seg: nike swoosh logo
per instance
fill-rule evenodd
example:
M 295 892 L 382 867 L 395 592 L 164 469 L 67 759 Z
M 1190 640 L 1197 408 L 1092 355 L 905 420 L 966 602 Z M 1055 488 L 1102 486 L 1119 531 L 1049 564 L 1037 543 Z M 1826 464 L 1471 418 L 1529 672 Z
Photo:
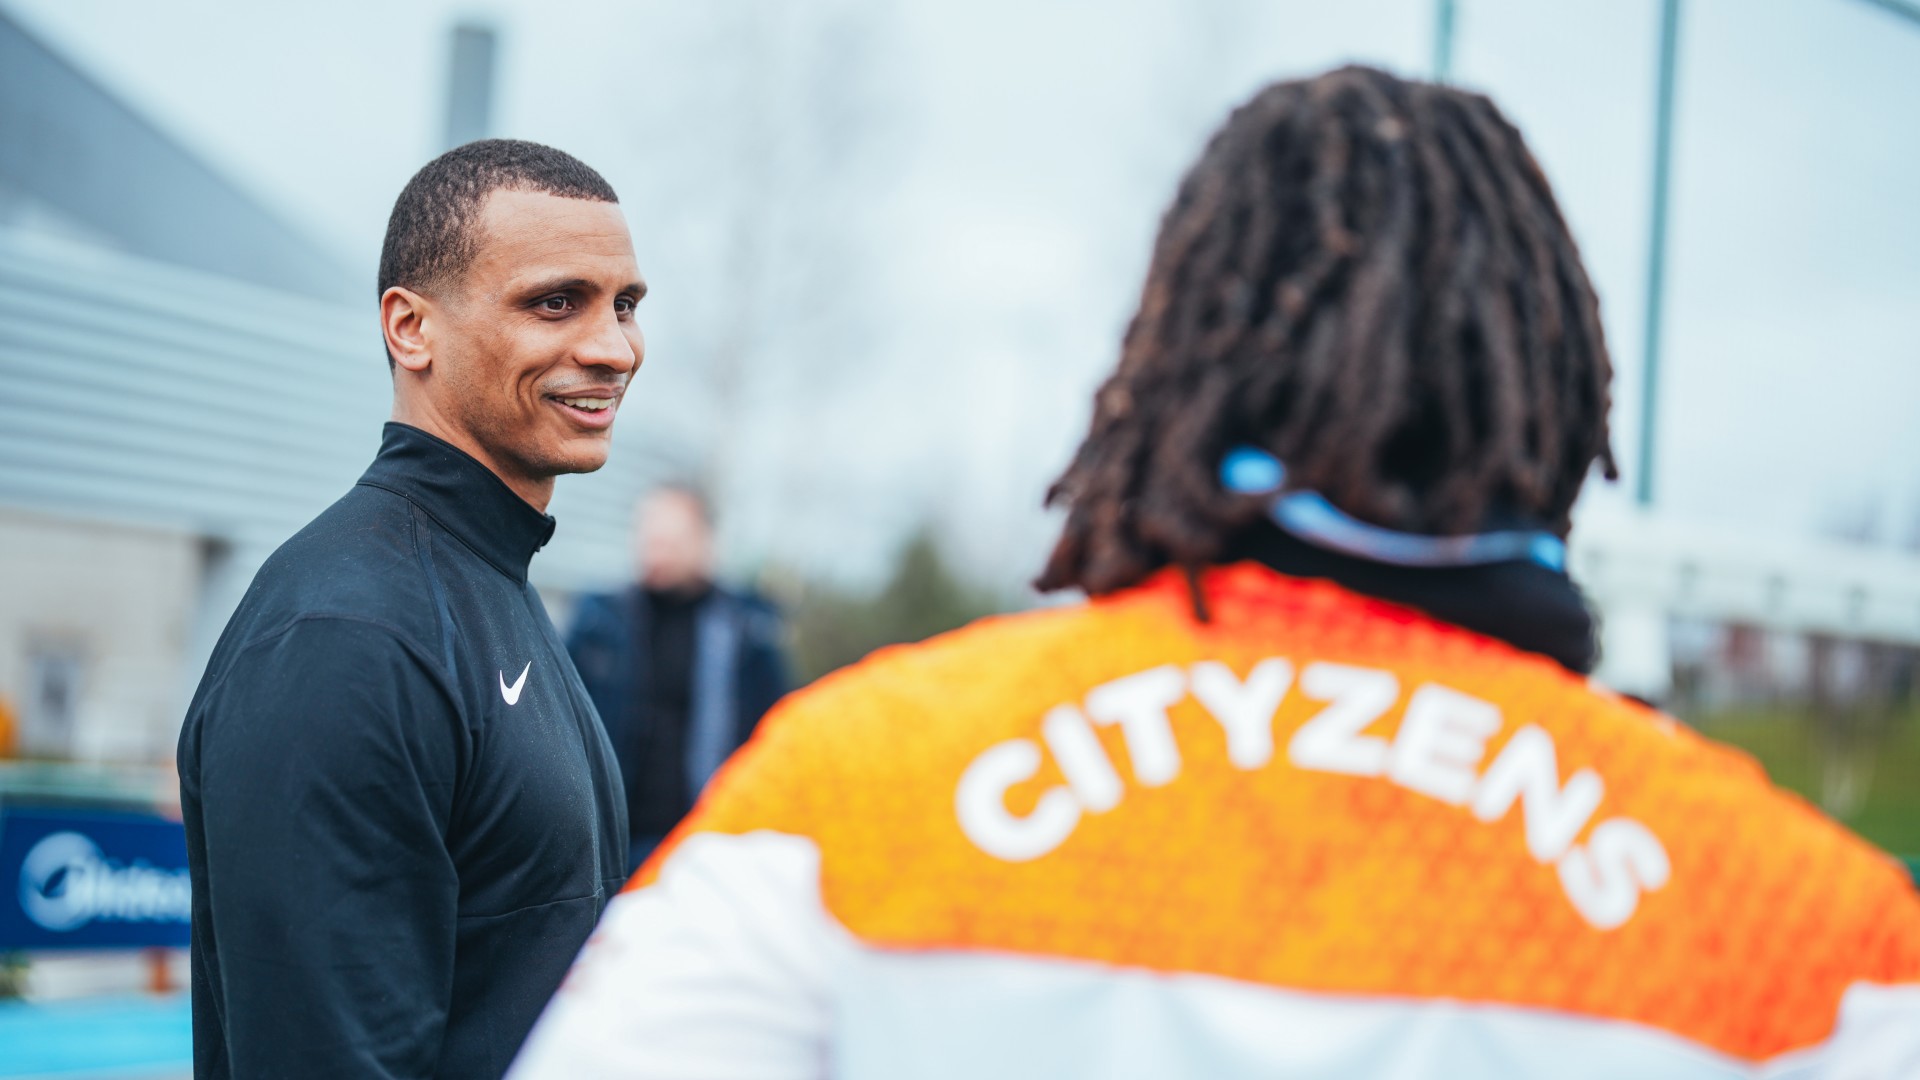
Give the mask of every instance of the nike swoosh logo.
M 503 672 L 499 672 L 499 682 L 501 695 L 508 705 L 515 705 L 519 699 L 529 671 L 531 666 L 530 660 L 516 681 L 510 687 L 505 681 Z

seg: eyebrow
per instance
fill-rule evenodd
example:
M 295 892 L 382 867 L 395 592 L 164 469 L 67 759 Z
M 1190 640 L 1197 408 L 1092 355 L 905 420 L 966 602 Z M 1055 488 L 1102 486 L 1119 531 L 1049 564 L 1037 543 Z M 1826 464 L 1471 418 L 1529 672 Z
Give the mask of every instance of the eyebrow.
M 580 290 L 593 291 L 597 289 L 596 283 L 584 278 L 573 277 L 561 279 L 555 279 L 533 283 L 517 291 L 524 297 L 537 297 L 555 293 Z M 638 297 L 644 297 L 648 290 L 644 281 L 632 281 L 615 290 L 618 293 L 631 293 Z

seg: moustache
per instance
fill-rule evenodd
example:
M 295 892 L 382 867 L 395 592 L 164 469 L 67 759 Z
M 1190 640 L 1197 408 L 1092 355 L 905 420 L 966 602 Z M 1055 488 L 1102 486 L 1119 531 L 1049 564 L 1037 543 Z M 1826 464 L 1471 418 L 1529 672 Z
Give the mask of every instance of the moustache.
M 610 390 L 616 398 L 623 396 L 629 382 L 628 376 L 616 375 L 608 378 L 583 380 L 573 378 L 540 385 L 538 392 L 544 397 L 559 397 L 596 396 Z

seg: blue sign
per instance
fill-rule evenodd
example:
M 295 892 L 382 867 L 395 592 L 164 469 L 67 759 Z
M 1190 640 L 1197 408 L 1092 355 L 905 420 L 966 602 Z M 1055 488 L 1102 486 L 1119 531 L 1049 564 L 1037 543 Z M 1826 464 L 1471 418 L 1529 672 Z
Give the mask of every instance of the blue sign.
M 191 913 L 191 893 L 183 825 L 154 815 L 10 807 L 0 813 L 0 950 L 84 949 L 188 945 Z

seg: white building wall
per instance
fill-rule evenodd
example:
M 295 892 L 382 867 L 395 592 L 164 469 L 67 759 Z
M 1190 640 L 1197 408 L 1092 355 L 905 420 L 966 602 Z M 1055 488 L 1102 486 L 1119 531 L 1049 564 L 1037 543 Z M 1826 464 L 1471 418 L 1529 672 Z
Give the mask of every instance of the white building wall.
M 200 540 L 185 533 L 59 518 L 0 508 L 0 693 L 21 721 L 19 750 L 25 755 L 95 761 L 165 761 L 170 755 L 178 720 L 169 708 L 186 654 L 200 576 Z M 46 701 L 45 666 L 70 660 L 76 679 L 68 709 Z

